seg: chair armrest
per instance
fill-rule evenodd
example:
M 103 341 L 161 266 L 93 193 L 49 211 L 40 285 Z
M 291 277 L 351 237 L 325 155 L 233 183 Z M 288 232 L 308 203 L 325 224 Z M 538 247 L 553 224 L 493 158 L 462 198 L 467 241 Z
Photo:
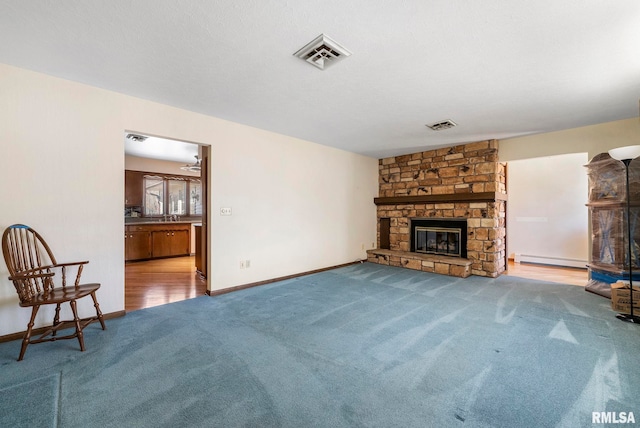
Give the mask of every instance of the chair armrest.
M 81 265 L 87 264 L 90 262 L 88 261 L 82 261 L 78 262 L 73 262 L 63 263 L 59 263 L 52 265 L 55 267 L 64 267 L 68 266 Z
M 84 265 L 89 263 L 89 261 L 79 261 L 81 262 L 59 263 L 55 264 L 54 267 L 62 267 L 62 287 L 66 287 L 67 282 L 66 281 L 66 271 L 67 267 L 74 266 L 78 266 L 76 277 L 74 282 L 74 286 L 77 287 L 79 286 L 82 273 Z

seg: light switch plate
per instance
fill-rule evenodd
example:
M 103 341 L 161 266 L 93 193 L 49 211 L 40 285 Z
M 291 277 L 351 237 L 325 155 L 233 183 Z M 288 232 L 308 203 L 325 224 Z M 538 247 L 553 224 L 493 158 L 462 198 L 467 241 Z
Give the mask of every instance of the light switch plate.
M 220 208 L 220 215 L 223 216 L 228 216 L 232 215 L 232 211 L 231 207 L 224 207 Z

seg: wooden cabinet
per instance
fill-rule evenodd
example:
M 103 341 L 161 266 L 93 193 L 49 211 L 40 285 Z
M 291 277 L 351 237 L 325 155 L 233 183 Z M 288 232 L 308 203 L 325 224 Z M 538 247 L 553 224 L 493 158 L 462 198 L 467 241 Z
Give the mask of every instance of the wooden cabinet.
M 125 260 L 127 261 L 145 259 L 151 258 L 151 235 L 149 231 L 145 231 L 135 230 L 135 227 L 125 227 Z
M 190 239 L 191 223 L 160 223 L 158 224 L 133 225 L 125 226 L 125 261 L 168 257 L 190 255 Z
M 202 247 L 202 225 L 195 225 L 195 265 L 197 273 L 203 278 L 207 277 L 206 276 L 206 271 L 205 266 L 206 261 L 203 256 Z
M 125 170 L 125 207 L 135 206 L 139 207 L 143 205 L 143 173 L 136 171 Z
M 589 202 L 587 203 L 590 213 L 592 234 L 591 251 L 589 263 L 589 281 L 585 288 L 588 291 L 608 297 L 611 297 L 611 284 L 619 280 L 629 280 L 630 264 L 634 281 L 640 280 L 640 261 L 638 247 L 640 240 L 640 229 L 636 220 L 640 215 L 640 182 L 637 178 L 640 174 L 640 165 L 632 161 L 629 171 L 631 178 L 629 190 L 630 196 L 631 232 L 632 248 L 637 249 L 631 253 L 631 261 L 627 255 L 629 243 L 626 224 L 627 197 L 626 192 L 626 176 L 624 164 L 612 158 L 606 153 L 602 153 L 592 158 L 586 166 L 589 182 Z
M 152 255 L 154 258 L 161 257 L 167 257 L 185 255 L 190 255 L 190 235 L 188 230 L 160 230 L 152 232 L 152 240 L 153 244 L 152 251 Z
M 634 269 L 640 267 L 637 255 L 632 254 L 633 259 L 629 261 L 627 256 L 628 240 L 625 222 L 627 202 L 626 197 L 625 169 L 622 163 L 613 159 L 606 153 L 597 155 L 586 165 L 589 181 L 589 200 L 588 205 L 591 216 L 592 238 L 592 250 L 589 263 L 599 268 L 624 271 L 628 271 L 630 262 Z M 630 182 L 631 228 L 632 246 L 640 241 L 640 227 L 636 227 L 636 222 L 632 219 L 637 218 L 640 204 L 640 186 L 637 179 Z M 640 167 L 636 166 L 629 171 L 635 170 L 636 178 Z

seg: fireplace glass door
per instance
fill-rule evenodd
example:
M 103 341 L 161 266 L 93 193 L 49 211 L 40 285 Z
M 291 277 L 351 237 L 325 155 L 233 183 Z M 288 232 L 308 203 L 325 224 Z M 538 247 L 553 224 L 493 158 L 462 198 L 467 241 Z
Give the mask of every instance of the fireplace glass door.
M 461 257 L 460 246 L 460 239 L 461 229 L 455 228 L 416 227 L 414 240 L 416 252 L 431 254 L 437 254 Z

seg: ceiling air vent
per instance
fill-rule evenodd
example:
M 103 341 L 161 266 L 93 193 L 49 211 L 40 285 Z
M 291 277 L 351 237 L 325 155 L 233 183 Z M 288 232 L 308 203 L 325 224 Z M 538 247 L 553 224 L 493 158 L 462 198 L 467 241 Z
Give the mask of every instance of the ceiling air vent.
M 131 134 L 131 133 L 126 135 L 126 139 L 136 142 L 144 142 L 148 137 L 136 134 Z
M 452 128 L 456 126 L 456 123 L 450 120 L 446 120 L 432 124 L 426 126 L 435 131 L 439 131 L 448 129 Z
M 349 51 L 327 36 L 322 34 L 315 39 L 296 52 L 294 55 L 322 70 L 351 55 Z

